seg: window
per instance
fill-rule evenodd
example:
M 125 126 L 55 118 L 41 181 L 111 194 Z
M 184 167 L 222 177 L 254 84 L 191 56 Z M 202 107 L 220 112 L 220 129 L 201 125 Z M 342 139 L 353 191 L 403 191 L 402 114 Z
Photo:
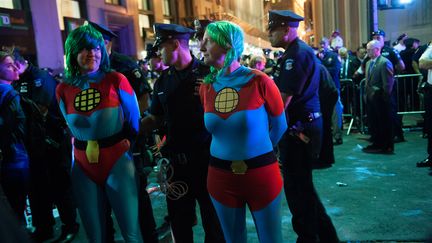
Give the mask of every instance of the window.
M 149 15 L 139 14 L 139 23 L 140 35 L 141 37 L 145 34 L 143 32 L 144 30 L 142 29 L 149 29 L 152 24 L 150 19 Z
M 165 19 L 164 18 L 163 23 L 168 24 L 172 23 L 171 22 L 171 20 L 169 19 Z
M 69 17 L 78 19 L 81 18 L 80 10 L 80 6 L 78 1 L 68 0 L 57 0 L 57 10 L 60 28 L 61 30 L 65 30 L 63 17 Z
M 228 1 L 228 9 L 231 10 L 235 10 L 235 5 L 234 1 Z
M 0 0 L 0 6 L 1 8 L 12 9 L 20 9 L 18 10 L 22 9 L 21 2 L 20 0 Z
M 138 9 L 141 10 L 150 10 L 150 4 L 149 0 L 138 0 Z
M 116 5 L 121 5 L 121 0 L 105 0 L 105 3 Z
M 170 4 L 169 0 L 164 0 L 163 3 L 163 15 L 165 16 L 169 16 L 171 15 Z

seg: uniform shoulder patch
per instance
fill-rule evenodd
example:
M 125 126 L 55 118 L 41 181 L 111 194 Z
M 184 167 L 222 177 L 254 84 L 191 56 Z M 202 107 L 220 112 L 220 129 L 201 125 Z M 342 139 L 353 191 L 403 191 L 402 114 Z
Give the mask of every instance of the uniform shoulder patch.
M 140 71 L 138 69 L 134 69 L 133 72 L 134 76 L 137 78 L 141 78 L 141 76 L 142 76 Z
M 35 79 L 34 82 L 34 86 L 37 87 L 41 87 L 42 85 L 42 79 Z
M 283 69 L 287 70 L 291 70 L 293 68 L 294 60 L 292 59 L 287 59 L 285 62 L 285 68 Z

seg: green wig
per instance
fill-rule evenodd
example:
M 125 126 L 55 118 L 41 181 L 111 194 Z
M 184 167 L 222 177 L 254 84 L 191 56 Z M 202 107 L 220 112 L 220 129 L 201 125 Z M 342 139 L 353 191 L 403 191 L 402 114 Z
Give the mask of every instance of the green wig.
M 77 85 L 80 81 L 79 82 L 80 72 L 80 68 L 77 59 L 78 54 L 84 49 L 93 49 L 99 47 L 101 51 L 101 58 L 99 70 L 103 72 L 109 72 L 110 68 L 109 57 L 106 50 L 102 34 L 89 24 L 85 24 L 77 28 L 70 33 L 67 38 L 65 44 L 65 48 L 66 64 L 65 75 L 66 79 L 65 82 L 70 84 Z
M 237 25 L 231 22 L 227 21 L 218 21 L 209 24 L 206 28 L 207 35 L 215 42 L 222 47 L 227 50 L 227 54 L 226 54 L 223 68 L 220 71 L 211 66 L 211 73 L 205 77 L 204 82 L 206 83 L 210 83 L 214 82 L 217 76 L 223 74 L 227 68 L 231 65 L 233 61 L 238 60 L 242 54 L 244 49 L 244 34 L 241 28 Z

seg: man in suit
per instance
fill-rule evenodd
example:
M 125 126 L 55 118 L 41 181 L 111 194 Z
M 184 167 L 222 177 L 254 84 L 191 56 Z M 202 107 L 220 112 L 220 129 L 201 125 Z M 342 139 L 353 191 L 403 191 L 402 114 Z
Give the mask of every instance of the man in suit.
M 394 149 L 392 129 L 391 112 L 391 93 L 393 88 L 394 80 L 393 76 L 394 72 L 392 63 L 386 58 L 381 55 L 380 51 L 382 46 L 378 40 L 372 40 L 367 45 L 367 52 L 370 59 L 366 64 L 366 98 L 366 105 L 368 120 L 368 125 L 372 140 L 372 144 L 362 149 L 365 153 L 377 153 L 392 154 Z
M 343 79 L 351 79 L 353 76 L 356 70 L 360 67 L 361 63 L 359 59 L 356 57 L 350 54 L 347 48 L 343 47 L 338 50 L 338 53 L 341 60 L 341 67 L 340 78 Z

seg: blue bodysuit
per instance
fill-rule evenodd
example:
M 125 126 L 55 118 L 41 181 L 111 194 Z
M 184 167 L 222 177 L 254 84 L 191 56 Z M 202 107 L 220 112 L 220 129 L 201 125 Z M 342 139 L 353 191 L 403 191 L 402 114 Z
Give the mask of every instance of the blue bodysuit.
M 269 242 L 273 243 L 282 242 L 281 221 L 281 203 L 282 179 L 273 149 L 284 133 L 287 127 L 283 103 L 279 90 L 271 79 L 262 72 L 241 66 L 231 74 L 217 77 L 214 83 L 201 85 L 200 94 L 205 110 L 205 126 L 212 135 L 211 154 L 207 185 L 221 223 L 226 241 L 238 243 L 246 242 L 245 211 L 245 206 L 248 205 L 253 215 L 260 242 Z

